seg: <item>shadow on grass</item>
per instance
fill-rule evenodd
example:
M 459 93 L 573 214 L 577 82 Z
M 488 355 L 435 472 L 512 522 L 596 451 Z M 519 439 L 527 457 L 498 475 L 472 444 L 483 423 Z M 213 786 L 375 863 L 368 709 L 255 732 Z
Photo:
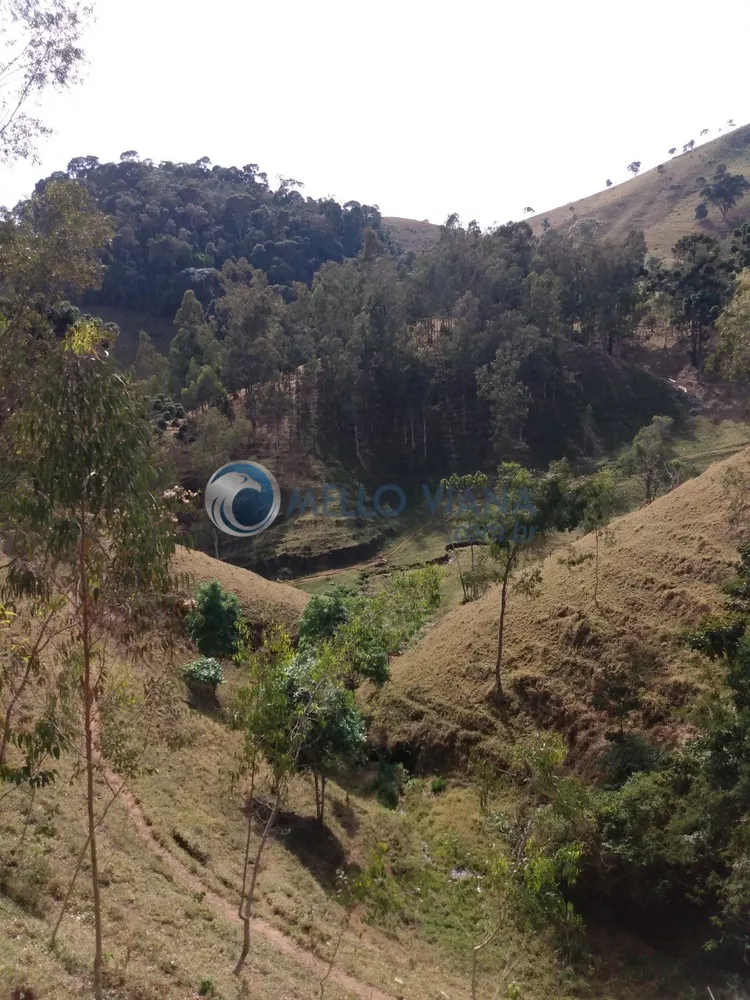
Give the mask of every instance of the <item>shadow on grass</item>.
M 337 873 L 342 870 L 348 872 L 352 870 L 347 861 L 347 854 L 341 842 L 329 828 L 312 817 L 302 816 L 282 810 L 278 815 L 272 834 L 273 838 L 291 852 L 312 875 L 326 892 L 332 892 L 336 889 Z M 261 833 L 272 807 L 270 802 L 255 798 L 246 804 L 244 811 L 246 816 L 251 808 L 253 812 L 254 829 Z M 351 807 L 343 806 L 345 810 Z

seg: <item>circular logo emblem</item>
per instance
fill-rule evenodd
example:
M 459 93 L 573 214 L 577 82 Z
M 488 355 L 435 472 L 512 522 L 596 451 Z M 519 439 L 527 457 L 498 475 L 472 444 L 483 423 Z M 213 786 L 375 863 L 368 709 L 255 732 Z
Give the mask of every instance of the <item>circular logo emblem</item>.
M 281 500 L 279 486 L 273 474 L 260 464 L 249 461 L 237 461 L 224 465 L 211 476 L 205 489 L 205 505 L 209 518 L 218 529 L 233 536 L 246 537 L 257 535 L 273 523 L 279 511 Z

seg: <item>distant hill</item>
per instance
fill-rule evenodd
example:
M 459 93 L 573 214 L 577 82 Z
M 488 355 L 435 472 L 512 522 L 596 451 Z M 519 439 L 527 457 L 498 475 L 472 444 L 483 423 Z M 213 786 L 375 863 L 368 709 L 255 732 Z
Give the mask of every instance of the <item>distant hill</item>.
M 393 241 L 407 251 L 421 252 L 433 246 L 439 238 L 440 226 L 425 220 L 419 221 L 411 219 L 396 217 L 383 217 L 382 221 L 383 227 L 389 231 Z
M 680 237 L 695 230 L 722 237 L 736 224 L 750 217 L 750 196 L 746 196 L 729 214 L 728 223 L 724 224 L 717 209 L 710 208 L 709 218 L 702 222 L 695 220 L 695 208 L 700 200 L 696 176 L 710 177 L 717 164 L 724 163 L 731 172 L 742 172 L 750 181 L 750 125 L 744 125 L 691 151 L 670 157 L 666 153 L 662 172 L 657 167 L 627 181 L 605 189 L 583 199 L 539 214 L 528 220 L 536 233 L 542 232 L 542 222 L 546 217 L 554 228 L 566 230 L 576 220 L 593 217 L 607 225 L 609 236 L 623 239 L 631 229 L 643 229 L 650 252 L 660 255 L 668 255 L 671 248 Z
M 612 186 L 580 200 L 541 213 L 526 220 L 538 235 L 542 230 L 542 222 L 546 218 L 554 228 L 565 230 L 578 219 L 593 217 L 606 224 L 608 233 L 616 239 L 624 238 L 631 229 L 643 229 L 650 252 L 666 256 L 680 236 L 699 230 L 722 238 L 735 225 L 750 218 L 750 195 L 746 196 L 728 216 L 728 223 L 724 224 L 717 209 L 710 209 L 709 218 L 702 222 L 695 220 L 695 207 L 700 200 L 695 179 L 700 176 L 710 177 L 716 164 L 724 163 L 730 171 L 743 173 L 750 181 L 750 123 L 687 152 L 665 157 L 662 172 L 657 167 L 629 180 Z M 383 217 L 382 222 L 394 240 L 406 250 L 423 251 L 434 245 L 439 237 L 440 226 L 428 222 L 396 217 Z

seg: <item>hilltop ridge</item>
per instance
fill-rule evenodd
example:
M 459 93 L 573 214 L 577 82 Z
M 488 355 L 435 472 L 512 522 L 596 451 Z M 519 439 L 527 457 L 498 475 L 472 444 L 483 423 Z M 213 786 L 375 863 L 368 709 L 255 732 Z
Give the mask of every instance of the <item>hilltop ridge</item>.
M 666 256 L 678 238 L 690 232 L 704 232 L 721 237 L 750 215 L 750 195 L 746 195 L 730 213 L 725 224 L 716 209 L 711 210 L 707 219 L 701 222 L 695 219 L 695 208 L 700 199 L 695 177 L 709 176 L 718 163 L 725 163 L 729 171 L 743 173 L 750 178 L 750 123 L 707 142 L 686 153 L 678 153 L 671 157 L 666 152 L 663 164 L 630 179 L 603 189 L 584 198 L 541 212 L 526 219 L 536 234 L 540 234 L 545 218 L 555 228 L 565 231 L 577 220 L 593 217 L 605 224 L 605 233 L 615 239 L 624 239 L 631 229 L 643 229 L 650 253 Z M 406 250 L 422 251 L 434 245 L 439 240 L 440 226 L 428 222 L 396 217 L 384 217 L 383 222 L 394 240 Z

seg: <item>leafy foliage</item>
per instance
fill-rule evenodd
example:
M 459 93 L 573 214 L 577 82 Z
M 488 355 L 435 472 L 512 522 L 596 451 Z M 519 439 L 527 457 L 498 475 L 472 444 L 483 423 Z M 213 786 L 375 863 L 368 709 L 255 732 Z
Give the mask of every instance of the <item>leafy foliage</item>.
M 200 585 L 195 595 L 194 606 L 186 617 L 187 632 L 205 657 L 217 657 L 221 659 L 229 659 L 238 651 L 240 638 L 240 627 L 242 612 L 240 601 L 236 595 L 224 589 L 218 581 L 214 580 Z
M 75 179 L 85 186 L 100 207 L 114 218 L 118 230 L 107 261 L 107 276 L 97 301 L 136 307 L 167 315 L 173 314 L 186 290 L 191 289 L 206 303 L 215 295 L 216 273 L 225 262 L 243 258 L 266 273 L 271 284 L 289 289 L 294 282 L 309 282 L 320 264 L 356 255 L 362 247 L 365 228 L 381 229 L 378 209 L 352 201 L 342 206 L 332 199 L 304 198 L 296 181 L 283 180 L 275 191 L 256 164 L 234 167 L 212 166 L 206 156 L 191 164 L 166 162 L 156 165 L 132 152 L 121 156 L 119 163 L 100 163 L 96 157 L 84 156 L 72 159 L 65 170 L 38 184 L 41 190 L 50 180 Z
M 209 686 L 214 690 L 220 684 L 224 683 L 225 679 L 221 665 L 215 658 L 205 656 L 182 666 L 181 673 L 187 684 L 200 684 Z
M 0 162 L 7 163 L 17 159 L 30 159 L 37 161 L 36 140 L 51 133 L 41 120 L 26 109 L 47 89 L 62 91 L 77 82 L 79 69 L 84 57 L 79 44 L 81 34 L 91 13 L 91 7 L 76 0 L 6 0 L 2 5 L 2 24 L 0 32 L 4 53 L 0 62 Z

